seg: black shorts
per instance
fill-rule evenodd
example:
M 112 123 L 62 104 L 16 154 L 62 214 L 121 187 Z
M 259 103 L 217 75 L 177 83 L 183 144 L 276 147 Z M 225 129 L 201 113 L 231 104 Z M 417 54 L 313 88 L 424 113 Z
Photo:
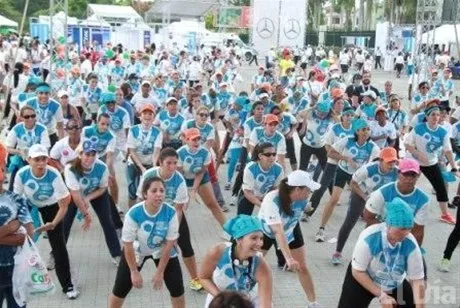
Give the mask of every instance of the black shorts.
M 170 258 L 164 272 L 164 281 L 167 288 L 169 292 L 171 297 L 179 297 L 184 294 L 184 290 L 183 279 L 180 264 L 177 256 L 173 258 Z M 122 254 L 115 281 L 115 283 L 112 292 L 114 296 L 121 298 L 125 298 L 128 294 L 132 288 L 131 273 L 128 265 L 125 258 L 124 251 Z M 140 271 L 147 259 L 153 259 L 156 266 L 158 266 L 160 259 L 154 259 L 150 256 L 143 259 L 138 269 Z
M 348 65 L 344 64 L 341 64 L 341 70 L 343 74 L 344 72 L 344 74 L 348 72 L 348 67 L 349 69 Z
M 289 243 L 288 245 L 290 249 L 295 249 L 300 248 L 304 246 L 304 241 L 302 233 L 300 226 L 299 222 L 293 230 L 294 240 Z M 264 235 L 262 250 L 268 251 L 274 243 L 277 248 L 276 240 L 269 237 L 265 234 Z
M 350 181 L 352 177 L 353 176 L 349 174 L 344 171 L 339 167 L 338 166 L 335 177 L 334 186 L 339 187 L 343 189 L 345 186 L 345 184 L 349 184 Z

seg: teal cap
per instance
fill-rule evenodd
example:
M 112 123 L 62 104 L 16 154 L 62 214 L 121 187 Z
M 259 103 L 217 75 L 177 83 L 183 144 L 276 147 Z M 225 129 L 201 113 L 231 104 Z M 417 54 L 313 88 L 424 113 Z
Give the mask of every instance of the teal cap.
M 247 97 L 243 96 L 240 96 L 236 98 L 234 102 L 237 105 L 242 108 L 246 106 L 249 102 L 249 99 Z
M 329 112 L 331 108 L 331 104 L 329 100 L 325 100 L 320 102 L 317 104 L 317 110 L 320 112 L 327 113 Z
M 262 231 L 262 226 L 260 221 L 257 217 L 241 214 L 229 220 L 224 224 L 223 228 L 233 239 L 238 239 L 248 234 L 255 232 Z
M 103 93 L 101 97 L 101 102 L 102 104 L 115 103 L 116 101 L 116 97 L 114 93 L 108 92 L 107 93 Z
M 355 114 L 355 110 L 353 108 L 349 107 L 345 107 L 343 111 L 342 112 L 342 116 L 350 114 L 354 115 Z
M 368 123 L 363 119 L 359 118 L 360 119 L 355 119 L 352 123 L 352 129 L 355 134 L 358 130 L 364 128 L 368 127 Z
M 36 91 L 38 93 L 42 92 L 43 93 L 47 93 L 51 92 L 51 90 L 50 86 L 46 83 L 41 83 L 37 86 Z
M 414 224 L 414 211 L 406 202 L 399 198 L 395 198 L 390 202 L 386 203 L 386 221 L 387 225 L 391 227 L 405 229 L 412 228 Z

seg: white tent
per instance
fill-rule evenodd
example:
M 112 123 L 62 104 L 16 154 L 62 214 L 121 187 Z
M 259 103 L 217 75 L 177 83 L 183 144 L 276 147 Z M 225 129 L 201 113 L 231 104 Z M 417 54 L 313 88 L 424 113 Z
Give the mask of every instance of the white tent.
M 448 45 L 451 43 L 455 43 L 456 41 L 454 25 L 443 25 L 435 29 L 422 34 L 422 43 L 426 43 L 431 44 L 433 41 L 433 34 L 434 36 L 434 44 L 443 45 Z M 457 32 L 458 32 L 460 37 L 460 24 L 458 24 L 457 26 L 456 24 Z
M 143 21 L 143 18 L 130 6 L 107 5 L 97 4 L 88 4 L 88 15 L 95 15 L 99 19 L 103 19 L 107 21 L 115 19 L 128 20 Z
M 92 26 L 107 27 L 111 27 L 111 25 L 105 21 L 101 19 L 99 19 L 94 15 L 93 15 L 88 18 L 87 19 L 80 22 L 80 25 Z
M 0 26 L 14 27 L 16 28 L 18 27 L 18 23 L 5 17 L 0 15 Z

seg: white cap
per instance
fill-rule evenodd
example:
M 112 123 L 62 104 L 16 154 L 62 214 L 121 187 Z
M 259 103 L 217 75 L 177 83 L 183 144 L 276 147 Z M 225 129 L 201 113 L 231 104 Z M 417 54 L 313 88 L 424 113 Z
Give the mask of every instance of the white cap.
M 373 98 L 375 100 L 377 98 L 375 92 L 371 90 L 369 90 L 364 92 L 360 95 L 363 96 L 369 96 Z
M 58 98 L 62 98 L 64 96 L 69 96 L 67 91 L 65 90 L 59 90 L 57 94 L 57 96 Z
M 258 96 L 260 100 L 261 99 L 263 98 L 266 97 L 268 98 L 269 96 L 267 93 L 263 93 Z
M 48 151 L 46 147 L 40 144 L 35 144 L 31 146 L 29 150 L 28 155 L 31 158 L 35 158 L 44 156 L 48 157 Z
M 148 85 L 150 86 L 151 85 L 149 81 L 147 80 L 143 80 L 141 84 L 141 86 Z
M 314 181 L 311 177 L 308 172 L 301 170 L 297 170 L 292 172 L 287 176 L 287 184 L 290 186 L 294 186 L 299 187 L 304 186 L 308 187 L 310 191 L 314 191 L 320 188 L 321 186 L 320 184 Z
M 219 87 L 228 86 L 228 83 L 225 82 L 221 82 L 219 85 Z

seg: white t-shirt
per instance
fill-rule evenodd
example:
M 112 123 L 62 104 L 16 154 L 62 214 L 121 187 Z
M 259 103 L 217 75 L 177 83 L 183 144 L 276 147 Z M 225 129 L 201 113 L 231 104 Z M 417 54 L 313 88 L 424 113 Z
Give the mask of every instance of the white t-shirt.
M 397 132 L 394 124 L 388 121 L 386 123 L 383 127 L 379 125 L 377 121 L 374 121 L 370 122 L 370 134 L 372 138 L 382 136 L 382 135 L 386 135 L 388 137 L 384 139 L 374 140 L 374 142 L 378 145 L 380 149 L 382 149 L 388 145 L 387 138 L 393 139 L 394 141 L 397 137 Z
M 424 278 L 424 269 L 422 255 L 421 251 L 414 236 L 410 234 L 399 243 L 394 246 L 388 243 L 386 222 L 367 227 L 360 235 L 353 251 L 352 268 L 356 270 L 366 272 L 375 284 L 384 291 L 390 291 L 401 285 L 406 278 L 409 280 L 419 280 Z
M 131 100 L 131 104 L 135 107 L 136 111 L 139 112 L 142 106 L 148 104 L 152 105 L 155 107 L 159 107 L 158 99 L 156 97 L 153 93 L 149 93 L 148 97 L 146 98 L 142 96 L 141 90 L 139 90 L 139 92 L 134 95 Z
M 77 154 L 74 149 L 72 149 L 69 145 L 69 137 L 67 136 L 65 137 L 54 144 L 50 151 L 50 158 L 57 160 L 64 166 L 68 163 L 75 159 L 77 156 Z

